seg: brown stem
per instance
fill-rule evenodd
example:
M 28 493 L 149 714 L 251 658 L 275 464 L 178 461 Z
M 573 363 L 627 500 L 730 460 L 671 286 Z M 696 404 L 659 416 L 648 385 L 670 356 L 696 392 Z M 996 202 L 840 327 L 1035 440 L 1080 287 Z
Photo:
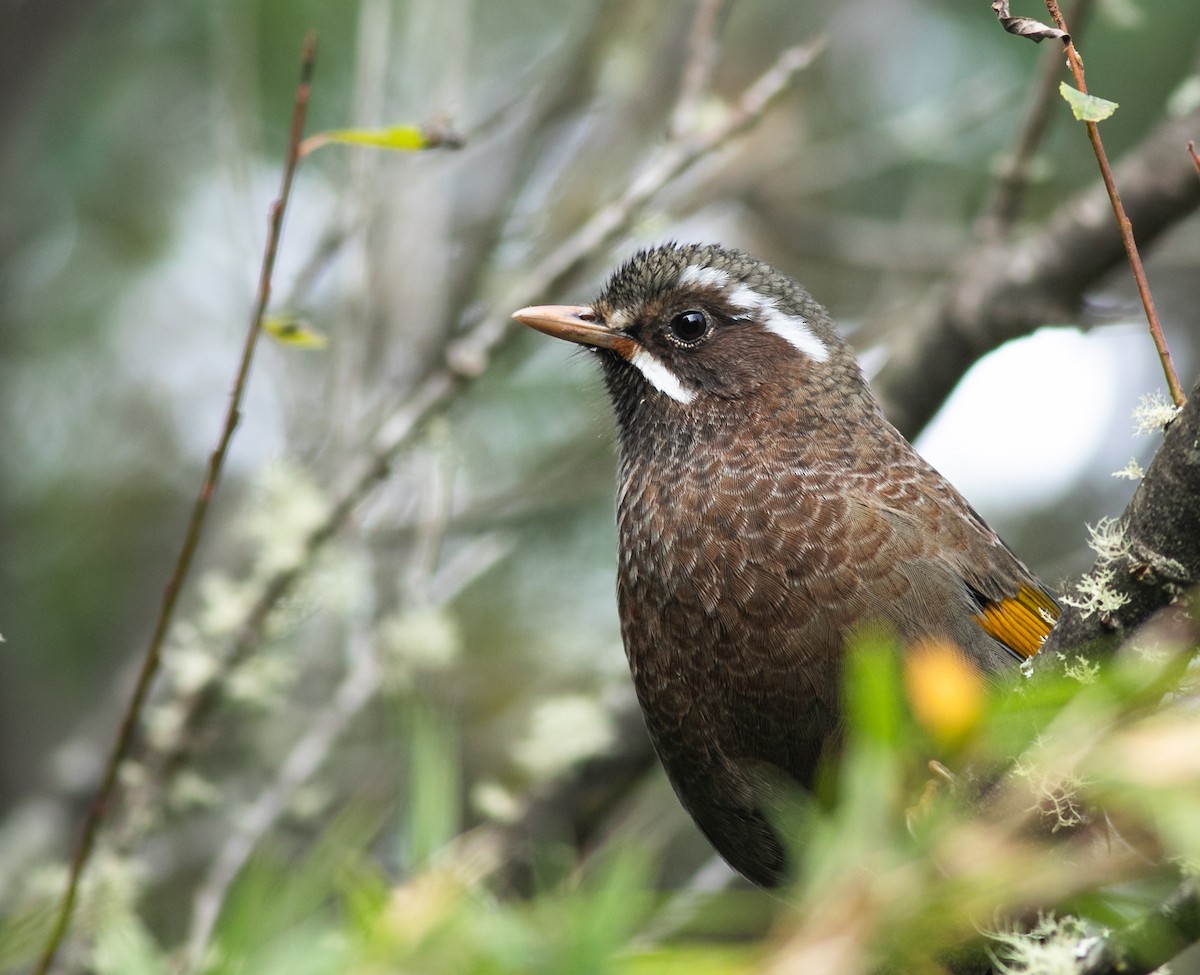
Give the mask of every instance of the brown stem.
M 1020 213 L 1038 147 L 1054 117 L 1054 109 L 1058 100 L 1058 77 L 1060 65 L 1057 50 L 1047 47 L 1043 64 L 1039 68 L 1040 76 L 1035 86 L 1017 142 L 996 183 L 993 194 L 980 219 L 978 227 L 981 236 L 988 239 L 1002 239 L 1009 236 Z M 1077 30 L 1083 30 L 1082 24 L 1087 20 L 1095 0 L 1075 0 L 1071 19 Z
M 689 53 L 683 68 L 679 94 L 669 124 L 671 138 L 678 139 L 695 134 L 696 118 L 700 104 L 707 93 L 717 56 L 720 27 L 728 10 L 728 0 L 703 0 L 697 8 L 689 38 Z
M 1189 154 L 1197 170 L 1198 175 L 1200 175 L 1200 154 L 1197 153 L 1196 147 L 1194 142 L 1190 141 L 1187 146 Z
M 288 146 L 280 191 L 269 212 L 269 232 L 261 268 L 256 304 L 246 335 L 221 434 L 208 462 L 207 471 L 196 497 L 181 549 L 163 594 L 155 626 L 101 778 L 79 834 L 69 869 L 67 882 L 55 918 L 32 975 L 45 975 L 52 964 L 69 926 L 77 898 L 80 881 L 92 853 L 97 836 L 113 800 L 120 767 L 130 751 L 147 697 L 159 670 L 162 649 L 181 590 L 187 578 L 230 445 L 240 417 L 240 407 L 271 290 L 271 282 L 283 224 L 283 218 L 299 158 L 299 147 L 308 105 L 315 56 L 316 36 L 311 32 L 305 37 Z
M 1171 397 L 1177 406 L 1182 406 L 1186 398 L 1177 374 L 1164 336 L 1134 237 L 1132 226 L 1124 210 L 1100 136 L 1097 123 L 1086 120 L 1085 124 L 1117 222 L 1120 235 L 1128 257 L 1138 291 L 1145 311 L 1150 332 L 1160 358 Z M 1069 65 L 1079 91 L 1087 95 L 1083 64 L 1073 43 L 1068 37 L 1066 51 Z M 1056 0 L 1046 0 L 1047 9 L 1058 27 L 1069 35 L 1069 29 L 1062 16 Z

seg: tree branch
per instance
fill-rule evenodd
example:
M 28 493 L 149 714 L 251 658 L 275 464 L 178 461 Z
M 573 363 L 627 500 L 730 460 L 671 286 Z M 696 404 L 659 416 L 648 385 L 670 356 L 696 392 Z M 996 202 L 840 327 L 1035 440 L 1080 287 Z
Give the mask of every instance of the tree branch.
M 990 198 L 977 224 L 977 231 L 983 239 L 997 239 L 1007 237 L 1019 218 L 1037 150 L 1055 115 L 1055 109 L 1062 107 L 1058 84 L 1063 52 L 1054 44 L 1043 50 L 1038 80 L 1034 88 L 1017 142 L 1011 154 L 1005 161 Z M 1077 39 L 1090 15 L 1095 0 L 1076 0 L 1069 15 Z
M 913 437 L 930 419 L 971 364 L 1005 342 L 1044 325 L 1077 322 L 1086 291 L 1096 286 L 1104 275 L 1127 260 L 1104 185 L 1099 180 L 1084 192 L 1059 206 L 1039 232 L 1023 240 L 1005 244 L 985 244 L 961 263 L 951 281 L 916 312 L 915 321 L 897 324 L 891 356 L 873 385 L 891 420 L 908 436 Z M 1200 184 L 1188 154 L 1180 150 L 1200 125 L 1200 108 L 1159 126 L 1116 167 L 1115 174 L 1129 216 L 1143 245 L 1153 241 L 1200 206 Z
M 1135 627 L 1149 618 L 1156 610 L 1188 598 L 1188 590 L 1200 584 L 1200 440 L 1200 406 L 1196 401 L 1200 388 L 1198 381 L 1187 404 L 1169 426 L 1162 444 L 1116 526 L 1110 534 L 1119 550 L 1102 555 L 1076 585 L 1077 592 L 1105 592 L 1105 605 L 1086 607 L 1068 604 L 1040 654 L 1046 658 L 1062 650 L 1083 651 L 1091 655 L 1110 652 Z
M 1200 940 L 1200 892 L 1193 878 L 1182 883 L 1167 900 L 1150 913 L 1095 944 L 1091 953 L 1082 959 L 1077 969 L 1078 975 L 1149 975 L 1169 962 L 1184 949 Z

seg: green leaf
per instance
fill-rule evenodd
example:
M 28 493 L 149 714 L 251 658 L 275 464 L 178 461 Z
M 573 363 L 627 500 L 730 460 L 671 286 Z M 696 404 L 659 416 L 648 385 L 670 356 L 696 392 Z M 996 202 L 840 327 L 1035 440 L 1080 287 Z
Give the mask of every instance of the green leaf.
M 313 142 L 318 141 L 322 144 L 329 142 L 369 146 L 402 151 L 415 151 L 432 147 L 430 141 L 421 127 L 414 125 L 400 125 L 379 129 L 351 129 L 333 130 L 321 133 L 313 137 Z
M 884 631 L 865 629 L 853 638 L 847 658 L 846 685 L 849 724 L 854 738 L 890 746 L 900 741 L 903 718 L 903 698 L 897 651 L 894 638 Z
M 95 971 L 101 975 L 164 975 L 171 970 L 166 957 L 156 944 L 141 920 L 131 914 L 110 920 L 102 926 L 97 936 L 92 961 Z
M 460 814 L 462 799 L 460 792 L 461 770 L 459 760 L 459 744 L 453 725 L 430 708 L 418 705 L 413 708 L 411 716 L 410 792 L 408 816 L 408 835 L 409 851 L 413 864 L 424 865 L 435 852 L 447 845 L 461 829 Z
M 328 337 L 302 319 L 293 315 L 286 313 L 263 318 L 263 330 L 280 344 L 307 349 L 322 349 L 328 344 Z
M 1074 116 L 1077 120 L 1088 122 L 1100 122 L 1110 117 L 1119 106 L 1114 102 L 1081 92 L 1066 83 L 1062 82 L 1059 89 L 1062 96 L 1071 108 Z

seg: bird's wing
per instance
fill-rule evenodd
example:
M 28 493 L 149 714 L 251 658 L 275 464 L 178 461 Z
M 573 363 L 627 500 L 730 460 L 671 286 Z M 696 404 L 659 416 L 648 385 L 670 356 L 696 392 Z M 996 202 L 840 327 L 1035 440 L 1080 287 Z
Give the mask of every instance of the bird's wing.
M 982 530 L 976 537 L 978 544 L 970 565 L 962 565 L 963 576 L 981 610 L 974 619 L 988 634 L 1023 660 L 1036 654 L 1060 615 L 1061 609 L 1053 597 L 1033 576 L 1008 547 L 971 507 L 964 502 L 968 519 Z M 984 572 L 971 572 L 973 565 L 985 566 Z
M 916 513 L 878 504 L 872 500 L 851 504 L 850 519 L 854 531 L 875 539 L 887 539 L 880 546 L 880 556 L 895 566 L 899 575 L 910 581 L 915 596 L 907 599 L 901 596 L 894 613 L 925 617 L 932 622 L 959 612 L 970 619 L 974 627 L 963 626 L 945 635 L 973 644 L 980 642 L 973 638 L 980 630 L 1018 660 L 1035 655 L 1060 613 L 1057 603 L 986 523 L 962 501 L 960 511 L 944 505 Z M 902 618 L 902 629 L 919 628 L 923 620 Z

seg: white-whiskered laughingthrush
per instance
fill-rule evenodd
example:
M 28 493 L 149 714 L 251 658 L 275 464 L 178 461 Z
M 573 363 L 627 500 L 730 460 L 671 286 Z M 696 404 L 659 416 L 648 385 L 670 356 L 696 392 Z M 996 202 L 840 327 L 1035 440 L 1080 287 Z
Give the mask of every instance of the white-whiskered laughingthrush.
M 771 810 L 789 779 L 809 788 L 824 752 L 838 741 L 841 723 L 841 664 L 848 636 L 865 623 L 882 625 L 904 646 L 924 638 L 950 641 L 983 673 L 1000 671 L 1037 652 L 1059 612 L 1052 597 L 963 498 L 889 423 L 824 308 L 791 279 L 747 254 L 714 246 L 668 244 L 640 252 L 618 269 L 591 306 L 528 306 L 513 316 L 527 326 L 592 349 L 600 362 L 619 428 L 618 601 L 624 646 L 649 733 L 679 799 L 730 865 L 758 884 L 776 885 L 786 873 L 785 847 L 773 832 Z

